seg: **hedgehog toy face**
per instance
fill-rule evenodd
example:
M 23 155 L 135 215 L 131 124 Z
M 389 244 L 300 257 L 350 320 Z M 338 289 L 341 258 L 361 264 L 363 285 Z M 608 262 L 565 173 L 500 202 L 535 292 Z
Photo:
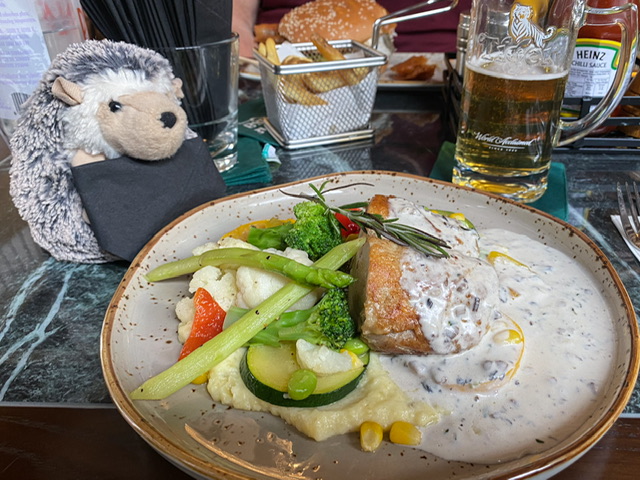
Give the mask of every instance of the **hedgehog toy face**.
M 92 155 L 103 155 L 107 158 L 126 156 L 141 160 L 158 160 L 171 157 L 184 141 L 187 128 L 187 117 L 180 105 L 181 92 L 181 81 L 177 79 L 151 82 L 130 71 L 102 72 L 99 77 L 91 78 L 83 84 L 76 84 L 59 76 L 53 84 L 52 93 L 68 105 L 63 114 L 66 147 Z
M 129 157 L 146 160 L 156 160 L 170 157 L 174 154 L 184 139 L 187 122 L 185 111 L 164 95 L 156 92 L 142 92 L 129 95 L 123 95 L 107 102 L 101 103 L 98 107 L 96 117 L 105 140 L 118 151 L 125 152 Z

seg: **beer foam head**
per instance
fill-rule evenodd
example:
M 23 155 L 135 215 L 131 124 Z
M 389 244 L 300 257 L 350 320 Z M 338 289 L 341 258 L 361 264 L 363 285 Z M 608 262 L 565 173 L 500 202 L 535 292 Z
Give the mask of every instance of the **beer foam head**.
M 473 59 L 466 62 L 466 67 L 476 72 L 497 78 L 524 81 L 530 81 L 541 80 L 541 76 L 546 80 L 558 78 L 568 75 L 568 70 L 557 71 L 556 69 L 540 65 L 532 65 L 523 60 L 511 59 L 514 61 L 504 61 L 504 59 L 489 61 L 482 59 Z

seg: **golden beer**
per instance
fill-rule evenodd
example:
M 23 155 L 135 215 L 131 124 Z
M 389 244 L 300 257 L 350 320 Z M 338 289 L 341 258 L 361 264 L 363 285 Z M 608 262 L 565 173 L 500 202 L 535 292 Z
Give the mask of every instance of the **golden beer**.
M 522 201 L 534 201 L 545 192 L 551 153 L 560 132 L 558 124 L 568 71 L 549 73 L 540 68 L 525 65 L 523 69 L 510 64 L 508 74 L 497 72 L 485 65 L 481 68 L 467 63 L 462 98 L 460 122 L 456 148 L 456 166 L 453 173 L 453 182 L 496 193 Z

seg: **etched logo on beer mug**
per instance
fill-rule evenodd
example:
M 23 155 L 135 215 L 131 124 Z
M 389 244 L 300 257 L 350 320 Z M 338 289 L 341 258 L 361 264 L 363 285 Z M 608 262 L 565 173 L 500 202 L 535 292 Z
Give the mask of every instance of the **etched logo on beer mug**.
M 581 9 L 585 7 L 572 0 L 560 0 L 552 3 L 533 1 L 508 2 L 493 0 L 481 2 L 474 0 L 471 13 L 472 26 L 466 60 L 456 152 L 456 165 L 453 172 L 453 182 L 492 192 L 521 201 L 530 202 L 539 199 L 546 189 L 552 150 L 558 143 L 563 127 L 560 112 L 579 23 L 574 17 L 582 19 Z M 637 31 L 634 22 L 632 32 Z
M 556 31 L 556 26 L 550 26 L 544 31 L 533 21 L 534 15 L 534 11 L 532 6 L 515 3 L 511 10 L 509 18 L 509 34 L 516 42 L 529 41 L 537 47 L 542 49 L 549 39 L 555 35 Z

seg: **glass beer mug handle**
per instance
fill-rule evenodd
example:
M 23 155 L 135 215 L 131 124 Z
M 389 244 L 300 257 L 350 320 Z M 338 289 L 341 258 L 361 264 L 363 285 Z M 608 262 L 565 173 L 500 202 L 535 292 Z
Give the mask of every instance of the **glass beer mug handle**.
M 586 6 L 586 14 L 595 15 L 598 20 L 590 25 L 618 25 L 621 29 L 621 48 L 618 68 L 612 85 L 607 93 L 595 108 L 581 119 L 568 122 L 560 119 L 560 129 L 563 135 L 558 143 L 559 147 L 573 142 L 582 138 L 599 125 L 609 116 L 618 104 L 626 90 L 628 79 L 633 68 L 636 56 L 638 26 L 636 5 L 629 3 L 621 6 L 609 8 L 594 8 Z M 617 16 L 614 20 L 610 20 L 612 14 Z M 618 20 L 622 15 L 623 21 Z
M 381 37 L 381 28 L 384 26 L 417 19 L 442 13 L 452 10 L 457 6 L 459 0 L 446 0 L 450 3 L 445 6 L 424 10 L 426 8 L 445 0 L 427 0 L 394 12 L 379 18 L 374 22 L 371 40 L 371 45 L 373 49 L 378 49 L 378 44 Z

